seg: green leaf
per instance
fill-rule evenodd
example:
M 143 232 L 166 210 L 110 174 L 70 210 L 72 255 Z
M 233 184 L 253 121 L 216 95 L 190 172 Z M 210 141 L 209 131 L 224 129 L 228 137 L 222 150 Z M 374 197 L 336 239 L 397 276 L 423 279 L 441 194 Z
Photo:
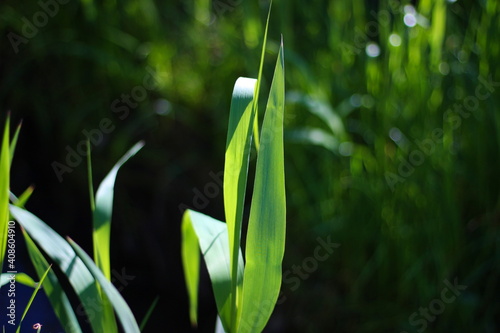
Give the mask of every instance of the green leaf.
M 160 298 L 161 297 L 157 296 L 149 308 L 145 316 L 141 322 L 140 327 L 141 332 L 142 332 L 154 310 Z
M 259 69 L 255 91 L 255 96 L 253 108 L 254 110 L 254 114 L 253 127 L 255 139 L 255 146 L 258 152 L 260 144 L 259 139 L 258 114 L 258 103 L 260 92 L 260 87 L 262 76 L 264 60 L 267 42 L 268 29 L 270 18 L 271 11 L 272 7 L 272 0 L 271 1 L 269 7 L 264 35 L 260 62 Z
M 24 319 L 31 306 L 33 301 L 42 285 L 47 275 L 51 269 L 50 265 L 48 268 L 42 276 L 40 281 L 37 285 L 29 300 L 27 305 L 25 308 L 23 313 L 16 331 L 16 333 L 19 333 Z
M 182 226 L 183 239 L 182 248 L 182 258 L 186 281 L 190 302 L 190 310 L 191 320 L 193 320 L 193 312 L 196 319 L 196 307 L 193 307 L 193 303 L 197 303 L 199 272 L 199 252 L 200 248 L 209 273 L 220 318 L 226 331 L 230 331 L 230 322 L 231 318 L 230 307 L 231 282 L 230 271 L 230 262 L 227 225 L 206 215 L 190 210 L 186 210 L 183 217 Z M 238 258 L 240 258 L 238 265 L 238 280 L 240 280 L 243 274 L 243 260 L 240 252 Z
M 23 208 L 31 196 L 34 190 L 34 186 L 30 186 L 18 197 L 17 197 L 12 193 L 10 191 L 10 195 L 11 201 L 15 206 Z
M 24 273 L 16 273 L 15 276 L 16 283 L 19 283 L 32 288 L 35 288 L 37 284 L 30 276 Z M 4 273 L 0 275 L 0 287 L 1 287 L 7 284 L 10 280 L 10 277 L 14 274 Z
M 339 143 L 338 139 L 326 131 L 318 128 L 302 128 L 298 129 L 290 130 L 285 133 L 287 142 L 291 142 L 310 145 L 314 145 L 321 146 L 337 155 L 339 154 L 338 147 L 339 149 Z
M 8 116 L 6 121 L 1 144 L 0 159 L 0 272 L 2 269 L 6 249 L 8 232 L 9 212 L 8 204 L 9 206 L 10 180 L 10 163 L 11 159 L 10 155 L 9 138 L 10 116 Z
M 90 200 L 91 212 L 95 212 L 95 195 L 93 185 L 92 166 L 91 157 L 91 153 L 90 142 L 88 139 L 86 143 L 87 155 L 87 166 L 88 178 L 89 194 Z
M 93 333 L 109 333 L 112 332 L 106 329 L 102 311 L 96 311 L 95 306 L 95 302 L 101 300 L 96 281 L 82 261 L 75 253 L 71 246 L 51 228 L 37 217 L 31 213 L 21 208 L 11 205 L 10 208 L 11 213 L 14 217 L 23 227 L 30 236 L 47 255 L 61 270 L 67 277 L 70 283 L 74 289 L 88 315 L 89 322 L 92 328 Z
M 265 326 L 273 310 L 277 300 L 281 284 L 282 277 L 281 266 L 284 253 L 285 243 L 286 211 L 284 168 L 283 123 L 285 99 L 283 43 L 281 43 L 262 128 L 259 154 L 257 160 L 256 173 L 249 222 L 246 249 L 246 262 L 243 283 L 242 305 L 239 329 L 246 332 L 261 332 Z
M 245 195 L 247 183 L 248 169 L 250 151 L 252 135 L 252 116 L 253 100 L 256 83 L 256 79 L 242 78 L 240 77 L 235 84 L 233 92 L 229 119 L 225 157 L 224 176 L 223 191 L 224 189 L 224 203 L 226 220 L 229 238 L 229 244 L 231 263 L 231 277 L 236 276 L 238 267 L 238 261 L 241 259 L 237 258 L 240 248 L 241 232 Z M 236 307 L 238 296 L 241 292 L 241 282 L 238 286 L 238 280 L 232 277 L 231 295 L 234 295 L 235 299 L 231 301 L 231 327 L 235 324 L 237 313 Z
M 109 228 L 108 231 L 108 238 L 106 244 L 98 244 L 95 239 L 93 243 L 94 247 L 94 259 L 101 270 L 110 275 L 110 265 L 109 242 L 110 242 L 109 235 Z M 103 310 L 102 308 L 104 324 L 102 325 L 112 332 L 117 332 L 118 330 L 116 323 L 116 320 L 112 306 L 107 297 L 103 293 L 99 284 L 97 286 L 102 302 Z M 87 151 L 88 184 L 89 186 L 90 204 L 94 219 L 94 225 L 95 223 L 95 199 L 93 187 L 93 182 L 91 160 L 91 153 L 90 142 L 88 139 L 86 143 Z M 101 259 L 101 258 L 98 254 L 107 251 L 107 255 L 103 253 L 103 256 L 107 261 Z M 110 213 L 108 224 L 111 222 L 111 211 L 108 212 Z M 103 251 L 99 252 L 100 247 L 104 247 Z M 111 195 L 113 195 L 113 191 L 111 188 Z M 96 233 L 94 228 L 94 230 L 93 237 Z M 104 241 L 104 236 L 102 240 Z
M 76 316 L 73 310 L 70 302 L 66 294 L 62 288 L 59 280 L 56 274 L 51 270 L 48 275 L 43 284 L 43 289 L 49 300 L 56 315 L 67 332 L 78 333 L 82 332 Z M 30 258 L 39 277 L 43 275 L 43 274 L 50 266 L 41 252 L 28 234 L 23 229 L 23 233 Z
M 127 160 L 133 156 L 144 146 L 144 142 L 139 142 L 132 147 L 116 164 L 101 183 L 97 191 L 95 201 L 95 210 L 93 213 L 94 233 L 93 231 L 94 256 L 96 264 L 101 270 L 109 281 L 111 279 L 110 256 L 110 238 L 112 211 L 113 207 L 114 187 L 117 174 L 120 168 Z
M 189 312 L 191 324 L 194 328 L 197 326 L 198 291 L 199 277 L 200 253 L 198 242 L 198 238 L 192 224 L 189 210 L 185 210 L 183 217 L 181 230 L 182 234 L 181 253 L 185 278 L 189 300 Z
M 134 316 L 128 305 L 114 286 L 105 276 L 81 247 L 72 240 L 68 239 L 69 244 L 71 245 L 78 256 L 81 259 L 93 276 L 98 282 L 104 292 L 116 311 L 117 316 L 121 323 L 125 333 L 139 333 L 140 331 Z
M 22 121 L 17 127 L 13 137 L 11 141 L 9 149 L 10 151 L 10 164 L 12 164 L 12 162 L 19 135 L 22 123 Z

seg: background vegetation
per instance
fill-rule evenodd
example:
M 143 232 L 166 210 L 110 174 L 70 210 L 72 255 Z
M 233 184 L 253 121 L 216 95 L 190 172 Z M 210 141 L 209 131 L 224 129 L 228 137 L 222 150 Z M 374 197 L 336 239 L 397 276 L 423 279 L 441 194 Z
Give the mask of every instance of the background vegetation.
M 427 332 L 498 332 L 500 255 L 498 250 L 500 167 L 500 66 L 500 4 L 496 1 L 312 1 L 274 1 L 264 77 L 269 82 L 282 32 L 285 45 L 287 103 L 285 122 L 285 159 L 288 211 L 287 244 L 283 268 L 289 279 L 283 282 L 282 297 L 268 326 L 267 332 L 416 332 L 425 328 Z M 147 145 L 118 175 L 112 235 L 112 267 L 135 277 L 121 291 L 140 319 L 157 294 L 162 296 L 146 330 L 189 331 L 187 293 L 183 282 L 180 251 L 181 209 L 190 207 L 223 221 L 223 199 L 213 175 L 222 171 L 231 89 L 238 76 L 256 77 L 268 1 L 232 0 L 167 1 L 87 0 L 24 2 L 7 0 L 0 3 L 0 109 L 4 114 L 10 109 L 14 123 L 24 120 L 12 171 L 12 192 L 19 194 L 32 183 L 37 187 L 27 207 L 63 235 L 69 235 L 90 253 L 91 218 L 85 162 L 76 163 L 59 178 L 54 170 L 54 161 L 67 165 L 68 150 L 77 150 L 87 131 L 95 133 L 93 147 L 94 179 L 101 180 L 119 157 L 141 138 Z M 455 279 L 467 288 L 431 320 L 423 320 L 419 308 L 428 308 Z M 202 310 L 199 331 L 212 332 L 215 312 L 209 281 L 205 275 L 200 292 Z M 319 237 L 340 244 L 326 259 L 312 264 Z M 51 322 L 46 313 L 38 322 Z M 310 272 L 296 271 L 303 264 Z

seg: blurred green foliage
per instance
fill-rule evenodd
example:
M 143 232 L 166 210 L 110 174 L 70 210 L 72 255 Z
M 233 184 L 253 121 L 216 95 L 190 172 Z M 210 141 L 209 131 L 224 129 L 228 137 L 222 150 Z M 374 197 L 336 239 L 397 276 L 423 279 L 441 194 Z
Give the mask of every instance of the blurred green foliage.
M 305 2 L 275 0 L 271 21 L 268 55 L 276 55 L 281 32 L 285 43 L 287 102 L 285 160 L 289 219 L 284 269 L 291 272 L 283 283 L 283 297 L 269 325 L 269 332 L 416 332 L 425 329 L 429 332 L 498 332 L 500 256 L 498 250 L 500 167 L 500 66 L 500 4 L 496 0 L 469 1 L 325 1 Z M 84 245 L 78 230 L 90 228 L 84 162 L 70 169 L 59 183 L 52 162 L 65 162 L 69 147 L 76 150 L 86 131 L 99 130 L 102 119 L 109 118 L 114 128 L 94 144 L 95 178 L 100 179 L 118 157 L 138 139 L 146 139 L 146 149 L 118 176 L 115 222 L 123 227 L 113 230 L 112 265 L 134 267 L 139 282 L 151 286 L 145 291 L 134 285 L 123 291 L 139 318 L 157 293 L 164 295 L 150 321 L 158 326 L 166 317 L 174 329 L 186 331 L 189 321 L 180 263 L 180 205 L 194 206 L 194 198 L 222 167 L 231 89 L 238 76 L 256 77 L 267 1 L 205 0 L 194 1 L 42 0 L 43 5 L 49 3 L 45 22 L 41 3 L 4 0 L 0 5 L 0 79 L 0 107 L 3 113 L 11 109 L 14 122 L 25 119 L 12 174 L 14 192 L 19 193 L 33 182 L 37 187 L 28 208 Z M 419 311 L 441 297 L 445 282 L 456 279 L 468 288 L 436 316 L 425 318 Z M 313 256 L 318 237 L 328 237 L 342 245 L 308 274 L 295 270 Z M 195 208 L 222 220 L 223 216 L 221 193 Z M 265 62 L 264 78 L 272 72 L 272 61 Z M 144 83 L 153 77 L 155 84 L 148 89 Z M 200 319 L 200 328 L 211 324 Z

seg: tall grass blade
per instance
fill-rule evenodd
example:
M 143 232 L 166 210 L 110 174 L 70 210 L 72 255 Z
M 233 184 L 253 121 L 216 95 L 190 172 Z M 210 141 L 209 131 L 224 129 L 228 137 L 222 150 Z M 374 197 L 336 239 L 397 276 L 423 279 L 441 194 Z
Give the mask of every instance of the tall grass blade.
M 94 304 L 96 300 L 101 300 L 96 281 L 82 261 L 75 253 L 71 246 L 51 228 L 37 217 L 31 213 L 21 208 L 10 205 L 10 211 L 13 216 L 22 226 L 30 236 L 47 255 L 62 271 L 67 277 L 70 283 L 75 291 L 88 315 L 88 319 L 94 333 L 110 333 L 110 331 L 106 331 L 104 325 L 104 320 L 102 311 L 96 311 Z
M 111 226 L 114 192 L 114 187 L 117 174 L 120 168 L 127 160 L 133 156 L 145 145 L 142 141 L 133 146 L 115 165 L 101 183 L 94 198 L 90 147 L 90 143 L 87 141 L 87 164 L 89 179 L 89 187 L 91 207 L 93 214 L 93 235 L 94 259 L 97 267 L 101 270 L 109 282 L 111 279 L 111 265 L 110 258 Z M 105 327 L 110 331 L 116 331 L 117 327 L 112 305 L 98 285 L 98 290 L 100 291 L 103 302 L 103 315 L 105 322 Z
M 93 184 L 92 162 L 91 155 L 90 141 L 88 139 L 86 143 L 87 157 L 87 167 L 88 179 L 89 195 L 91 211 L 93 214 L 95 211 L 95 196 Z M 97 262 L 97 257 L 93 259 Z
M 198 238 L 192 224 L 189 211 L 188 210 L 184 212 L 181 229 L 182 235 L 181 252 L 183 267 L 189 300 L 189 314 L 192 327 L 197 327 L 198 295 L 200 257 L 200 253 L 198 242 Z
M 110 256 L 110 239 L 111 223 L 114 192 L 114 186 L 117 174 L 120 168 L 127 160 L 133 156 L 144 146 L 144 142 L 138 142 L 119 160 L 101 183 L 97 191 L 95 199 L 95 210 L 93 214 L 94 231 L 93 232 L 94 255 L 96 264 L 104 274 L 108 281 L 111 279 Z
M 22 121 L 17 127 L 13 137 L 11 141 L 9 149 L 10 151 L 10 164 L 12 164 L 12 161 L 14 156 L 15 150 L 17 143 L 20 131 L 22 125 Z
M 43 286 L 43 290 L 47 296 L 56 315 L 65 331 L 75 333 L 81 333 L 82 331 L 74 311 L 68 298 L 61 286 L 61 284 L 57 276 L 54 271 L 50 270 L 47 277 L 44 281 Z M 29 235 L 23 229 L 23 233 L 29 256 L 38 276 L 41 277 L 50 265 Z M 16 281 L 19 279 L 16 276 Z
M 235 323 L 237 312 L 236 306 L 238 297 L 241 292 L 241 284 L 238 286 L 238 280 L 234 278 L 237 274 L 239 257 L 237 258 L 240 249 L 241 231 L 248 172 L 249 159 L 252 136 L 252 116 L 253 102 L 256 83 L 256 79 L 244 78 L 240 77 L 235 84 L 232 96 L 228 128 L 225 158 L 223 191 L 224 189 L 224 203 L 229 242 L 232 284 L 231 289 L 231 294 L 234 299 L 231 300 L 231 326 Z
M 285 241 L 286 211 L 284 168 L 283 121 L 284 116 L 285 94 L 283 42 L 281 43 L 262 128 L 260 147 L 257 161 L 255 181 L 251 206 L 246 247 L 246 262 L 243 283 L 241 318 L 239 322 L 239 330 L 246 332 L 261 332 L 265 326 L 277 301 L 282 279 L 281 266 L 284 253 Z
M 197 291 L 198 287 L 195 283 L 199 278 L 199 250 L 200 248 L 209 273 L 218 310 L 219 315 L 225 330 L 229 333 L 231 316 L 230 308 L 231 280 L 230 271 L 231 267 L 230 262 L 227 225 L 206 215 L 190 210 L 186 210 L 183 217 L 182 226 L 183 237 L 182 252 L 183 266 L 186 273 L 186 280 L 190 301 L 197 297 Z M 243 272 L 243 261 L 240 253 L 239 258 L 237 279 L 241 279 Z M 190 314 L 194 313 L 191 306 Z
M 139 333 L 140 331 L 134 316 L 132 312 L 127 304 L 118 291 L 108 279 L 104 275 L 91 259 L 80 246 L 70 239 L 68 239 L 68 242 L 93 276 L 98 282 L 102 289 L 113 306 L 114 309 L 125 333 Z
M 50 265 L 48 268 L 42 276 L 39 283 L 38 283 L 29 300 L 25 308 L 23 313 L 16 331 L 16 333 L 19 333 L 24 319 L 32 304 L 40 288 L 48 274 L 51 269 Z
M 141 322 L 140 327 L 141 332 L 143 331 L 145 326 L 146 326 L 154 310 L 155 309 L 160 298 L 161 297 L 157 296 L 149 308 L 145 316 Z
M 256 87 L 255 88 L 255 96 L 253 108 L 254 108 L 254 116 L 253 125 L 255 146 L 258 152 L 260 146 L 259 137 L 258 111 L 258 104 L 263 68 L 264 61 L 267 42 L 268 29 L 270 18 L 271 11 L 272 7 L 272 0 L 271 1 L 269 7 L 266 23 L 264 35 L 260 61 Z
M 9 136 L 10 118 L 8 115 L 5 125 L 1 144 L 0 159 L 0 272 L 1 272 L 3 265 L 7 242 L 9 215 L 9 211 L 8 204 L 9 206 L 10 178 L 10 167 L 11 159 L 9 143 Z
M 100 285 L 98 283 L 97 287 L 100 294 L 100 298 L 102 299 L 104 326 L 108 329 L 113 332 L 117 332 L 116 320 L 112 306 L 101 289 Z M 95 198 L 93 183 L 91 153 L 90 142 L 88 139 L 86 143 L 87 155 L 87 162 L 88 180 L 90 203 L 91 211 L 95 217 Z M 105 274 L 110 274 L 110 261 L 109 246 L 110 238 L 107 242 L 108 248 L 107 247 L 108 253 L 101 256 L 104 258 L 101 259 L 98 243 L 97 244 L 94 237 L 93 247 L 94 245 L 94 259 L 98 266 L 101 266 L 101 271 L 106 269 Z M 96 233 L 94 228 L 93 237 Z M 107 259 L 106 263 L 103 259 Z M 103 251 L 106 250 L 105 246 Z M 95 218 L 94 219 L 94 225 L 95 223 Z M 110 223 L 110 219 L 108 222 Z
M 16 199 L 14 195 L 15 200 L 13 201 L 12 201 L 15 206 L 23 208 L 33 193 L 34 191 L 34 185 L 30 186 L 17 198 Z

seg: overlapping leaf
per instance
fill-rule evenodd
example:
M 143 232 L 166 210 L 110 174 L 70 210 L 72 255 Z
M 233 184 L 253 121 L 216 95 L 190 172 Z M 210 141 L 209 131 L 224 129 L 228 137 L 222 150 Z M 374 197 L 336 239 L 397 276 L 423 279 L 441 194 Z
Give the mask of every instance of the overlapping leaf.
M 105 294 L 107 299 L 110 301 L 121 323 L 125 333 L 139 333 L 140 331 L 139 327 L 132 312 L 127 304 L 118 291 L 108 279 L 104 275 L 87 254 L 73 241 L 69 239 L 69 243 L 73 248 L 77 255 L 83 262 L 88 270 L 98 282 Z
M 94 249 L 94 253 L 96 265 L 100 268 L 108 280 L 111 279 L 110 256 L 110 252 L 111 222 L 113 205 L 114 191 L 114 187 L 117 174 L 120 168 L 127 160 L 133 156 L 144 146 L 144 142 L 139 142 L 132 147 L 116 164 L 101 183 L 97 191 L 95 199 L 95 210 L 93 213 L 93 218 L 94 230 L 93 235 Z
M 245 257 L 246 261 L 244 274 L 241 316 L 239 322 L 239 330 L 247 332 L 261 332 L 265 326 L 273 310 L 278 297 L 282 279 L 281 266 L 284 253 L 285 241 L 286 210 L 285 197 L 284 168 L 283 123 L 285 99 L 283 44 L 281 44 L 270 92 L 263 123 L 251 206 Z
M 49 300 L 56 316 L 59 318 L 61 324 L 68 332 L 79 333 L 82 331 L 70 302 L 66 294 L 62 288 L 61 284 L 56 274 L 51 270 L 50 270 L 47 277 L 44 281 L 43 285 L 43 289 Z M 50 266 L 41 252 L 28 234 L 23 229 L 23 233 L 30 258 L 36 271 L 38 276 L 42 277 L 44 273 Z M 16 275 L 16 281 L 19 279 Z
M 92 171 L 89 144 L 87 154 L 88 158 L 89 188 L 91 199 L 91 207 L 93 211 L 93 235 L 94 259 L 97 266 L 101 270 L 108 281 L 112 280 L 111 279 L 110 244 L 111 240 L 111 226 L 114 192 L 114 187 L 118 171 L 125 162 L 139 151 L 144 146 L 144 142 L 138 142 L 117 162 L 101 183 L 98 189 L 94 200 L 92 181 Z M 111 332 L 117 330 L 116 325 L 116 320 L 113 312 L 113 308 L 106 296 L 101 293 L 103 304 L 103 317 L 105 321 L 105 326 Z
M 241 230 L 247 181 L 249 159 L 252 134 L 252 126 L 254 117 L 252 112 L 254 109 L 253 99 L 257 80 L 248 78 L 239 78 L 236 82 L 233 90 L 229 120 L 225 158 L 223 191 L 224 189 L 224 203 L 226 220 L 229 239 L 229 245 L 231 268 L 231 277 L 236 276 L 239 259 L 235 258 L 239 254 L 241 235 Z M 232 278 L 231 293 L 235 299 L 231 301 L 231 326 L 235 324 L 237 313 L 237 308 L 236 308 L 238 296 L 241 292 L 241 284 L 239 284 L 237 279 Z
M 183 239 L 182 246 L 182 258 L 191 306 L 190 310 L 191 320 L 196 324 L 196 307 L 192 305 L 197 303 L 198 291 L 199 269 L 199 253 L 200 249 L 207 267 L 210 277 L 220 318 L 226 331 L 230 331 L 230 325 L 231 315 L 230 308 L 231 280 L 230 271 L 231 267 L 230 262 L 227 225 L 206 215 L 190 210 L 186 210 L 183 217 L 182 226 Z M 239 281 L 243 273 L 243 260 L 240 252 L 238 258 L 239 258 L 237 276 Z
M 71 246 L 51 228 L 37 217 L 31 213 L 21 208 L 10 205 L 10 209 L 11 213 L 17 221 L 27 232 L 38 245 L 48 256 L 62 271 L 67 277 L 70 283 L 74 289 L 88 315 L 90 324 L 94 333 L 109 333 L 104 325 L 103 312 L 94 310 L 94 304 L 96 300 L 100 300 L 100 296 L 95 279 L 93 277 L 82 261 L 75 253 Z

